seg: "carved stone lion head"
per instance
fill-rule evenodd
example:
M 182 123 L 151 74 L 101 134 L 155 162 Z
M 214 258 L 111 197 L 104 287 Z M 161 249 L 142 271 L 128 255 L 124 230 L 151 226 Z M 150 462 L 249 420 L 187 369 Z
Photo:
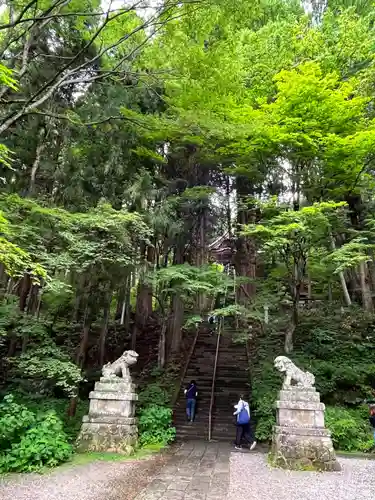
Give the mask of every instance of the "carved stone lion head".
M 281 372 L 285 372 L 287 369 L 289 362 L 288 358 L 287 358 L 284 356 L 277 356 L 274 361 L 274 365 L 277 370 Z
M 122 356 L 123 359 L 129 367 L 130 366 L 136 364 L 139 356 L 136 352 L 132 350 L 127 350 L 129 351 L 125 351 Z

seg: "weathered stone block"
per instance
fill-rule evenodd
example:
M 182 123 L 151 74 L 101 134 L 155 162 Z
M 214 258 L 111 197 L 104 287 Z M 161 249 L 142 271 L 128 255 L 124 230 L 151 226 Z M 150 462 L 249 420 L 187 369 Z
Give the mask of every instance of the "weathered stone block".
M 127 364 L 127 360 L 132 361 L 128 364 L 133 364 L 138 355 L 130 350 L 131 355 L 123 354 L 120 359 L 111 364 L 107 364 L 103 369 L 104 376 L 95 385 L 95 390 L 89 394 L 90 401 L 89 414 L 83 417 L 81 430 L 77 440 L 77 448 L 81 451 L 100 451 L 130 454 L 137 443 L 138 436 L 137 423 L 135 417 L 135 402 L 139 399 L 135 391 L 136 386 L 132 383 Z M 121 373 L 125 376 L 121 379 L 115 375 Z
M 337 471 L 341 469 L 336 457 L 331 438 L 329 435 L 313 435 L 309 432 L 305 434 L 301 432 L 287 433 L 283 429 L 274 431 L 271 455 L 271 463 L 277 466 L 294 470 L 307 469 L 323 471 Z
M 299 369 L 286 357 L 278 357 L 275 365 L 280 371 L 285 372 L 285 379 L 283 389 L 279 393 L 279 399 L 276 404 L 277 412 L 277 424 L 274 428 L 272 447 L 270 456 L 271 464 L 293 470 L 319 470 L 334 471 L 341 470 L 335 455 L 330 433 L 325 427 L 324 419 L 325 405 L 320 402 L 320 396 L 313 386 L 315 379 L 311 374 L 304 376 L 303 372 Z M 295 377 L 299 385 L 291 385 Z
M 92 451 L 99 452 L 107 452 L 127 454 L 132 453 L 137 443 L 138 435 L 137 426 L 134 425 L 104 422 L 100 423 L 88 422 L 82 424 L 81 430 L 77 442 L 77 448 L 82 452 Z

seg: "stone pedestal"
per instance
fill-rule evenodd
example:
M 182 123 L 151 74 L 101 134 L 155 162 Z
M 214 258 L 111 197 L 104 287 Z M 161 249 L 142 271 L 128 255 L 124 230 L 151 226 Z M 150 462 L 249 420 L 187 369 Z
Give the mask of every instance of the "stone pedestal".
M 293 470 L 315 470 L 336 471 L 341 469 L 337 461 L 331 438 L 330 431 L 325 428 L 324 417 L 325 405 L 320 402 L 320 396 L 313 386 L 308 388 L 291 386 L 280 391 L 277 403 L 277 422 L 274 428 L 271 456 L 271 461 L 274 465 Z
M 135 415 L 135 403 L 138 399 L 131 377 L 124 378 L 112 377 L 101 377 L 99 382 L 95 383 L 95 389 L 89 394 L 90 402 L 89 411 L 88 415 L 84 416 L 80 433 L 77 442 L 77 447 L 79 451 L 101 451 L 127 454 L 132 452 L 137 442 L 138 434 Z

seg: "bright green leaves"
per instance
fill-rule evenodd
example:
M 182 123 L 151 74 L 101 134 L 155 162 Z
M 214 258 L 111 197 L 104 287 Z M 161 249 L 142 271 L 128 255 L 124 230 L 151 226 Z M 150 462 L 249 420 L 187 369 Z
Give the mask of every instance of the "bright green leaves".
M 12 89 L 16 91 L 18 87 L 17 83 L 14 77 L 14 73 L 13 71 L 2 64 L 0 64 L 0 85 L 3 85 Z
M 278 253 L 288 260 L 297 256 L 297 261 L 300 257 L 306 260 L 309 252 L 314 245 L 319 247 L 326 239 L 331 227 L 329 217 L 335 210 L 344 206 L 344 203 L 322 203 L 307 207 L 297 211 L 280 211 L 280 213 L 262 224 L 244 225 L 242 234 L 256 238 L 260 243 L 263 250 Z
M 368 99 L 354 96 L 358 82 L 354 80 L 341 82 L 337 73 L 329 73 L 324 75 L 318 63 L 309 62 L 302 64 L 297 68 L 290 71 L 284 70 L 275 76 L 277 87 L 277 95 L 274 103 L 264 106 L 264 111 L 272 115 L 275 122 L 280 124 L 280 128 L 287 133 L 302 133 L 300 142 L 303 143 L 303 134 L 319 137 L 327 133 L 344 134 L 354 130 L 358 122 L 363 122 L 363 115 Z
M 18 86 L 16 81 L 14 78 L 14 72 L 2 64 L 0 64 L 0 88 L 4 86 L 16 91 L 18 90 Z M 0 144 L 0 165 L 5 166 L 3 167 L 11 168 L 11 156 L 12 152 L 3 144 Z
M 46 278 L 47 276 L 46 270 L 38 263 L 33 260 L 31 255 L 26 251 L 10 241 L 9 240 L 12 234 L 11 227 L 7 219 L 0 213 L 0 262 L 4 267 L 7 274 L 13 278 L 17 278 L 21 277 L 26 273 L 30 274 L 30 275 L 34 281 L 38 282 L 40 278 Z
M 326 261 L 334 266 L 334 272 L 339 273 L 348 269 L 356 269 L 361 262 L 367 262 L 371 260 L 369 253 L 375 246 L 370 244 L 366 237 L 357 237 L 340 247 L 334 250 L 330 255 L 326 257 Z
M 282 210 L 276 215 L 260 224 L 244 225 L 243 234 L 253 238 L 257 241 L 265 262 L 275 259 L 284 265 L 282 277 L 295 284 L 301 282 L 306 275 L 310 260 L 315 261 L 318 253 L 321 259 L 327 258 L 330 253 L 329 243 L 332 232 L 332 225 L 336 226 L 339 222 L 345 203 L 336 203 L 326 202 L 303 208 L 298 211 Z
M 0 472 L 21 472 L 40 471 L 44 467 L 52 467 L 68 459 L 73 451 L 72 446 L 68 444 L 66 435 L 61 421 L 53 411 L 45 414 L 38 414 L 31 411 L 25 406 L 15 402 L 12 395 L 7 395 L 0 404 Z
M 154 272 L 149 274 L 147 278 L 149 282 L 156 286 L 158 302 L 162 309 L 165 310 L 168 299 L 176 295 L 185 300 L 197 298 L 199 294 L 203 294 L 207 296 L 215 296 L 220 293 L 224 293 L 233 283 L 226 274 L 211 266 L 205 266 L 197 267 L 186 264 L 181 265 L 175 265 L 159 269 Z
M 0 241 L 0 259 L 4 264 L 8 273 L 15 276 L 22 275 L 24 271 L 46 278 L 46 271 L 32 261 L 37 258 L 49 272 L 62 273 L 73 272 L 77 273 L 92 272 L 95 279 L 109 279 L 111 275 L 120 279 L 126 267 L 133 264 L 136 257 L 136 249 L 141 242 L 148 240 L 150 232 L 142 217 L 137 212 L 131 213 L 121 210 L 114 210 L 110 205 L 103 203 L 86 213 L 71 213 L 61 209 L 44 207 L 33 201 L 21 199 L 15 196 L 4 197 L 1 203 L 11 222 L 8 227 L 4 221 L 3 226 L 7 228 L 12 242 L 7 241 L 4 237 Z

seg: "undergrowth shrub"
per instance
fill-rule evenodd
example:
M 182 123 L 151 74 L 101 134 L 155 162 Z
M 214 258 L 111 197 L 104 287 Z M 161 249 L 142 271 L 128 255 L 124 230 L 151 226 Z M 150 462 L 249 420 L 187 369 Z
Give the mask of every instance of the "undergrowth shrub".
M 175 428 L 171 426 L 172 422 L 172 409 L 154 404 L 141 409 L 139 415 L 139 424 L 140 442 L 141 446 L 161 444 L 163 446 L 167 445 L 175 439 L 176 432 Z
M 360 314 L 354 309 L 346 313 L 318 308 L 320 309 L 301 311 L 300 322 L 295 333 L 295 344 L 293 352 L 290 356 L 294 363 L 302 369 L 310 371 L 315 375 L 317 389 L 320 393 L 321 399 L 327 406 L 327 423 L 332 431 L 335 447 L 348 451 L 368 451 L 371 447 L 371 435 L 368 423 L 368 407 L 359 406 L 366 400 L 373 400 L 375 385 L 375 366 L 373 354 L 375 347 L 375 316 Z M 258 335 L 255 361 L 252 366 L 252 405 L 256 423 L 256 437 L 262 441 L 269 441 L 272 436 L 272 428 L 275 422 L 275 402 L 282 383 L 282 378 L 273 365 L 275 357 L 284 353 L 284 332 L 275 325 L 269 325 L 268 330 Z
M 69 458 L 72 452 L 72 446 L 69 444 L 61 421 L 53 411 L 42 414 L 35 413 L 26 407 L 15 402 L 12 395 L 6 395 L 0 406 L 0 472 L 22 472 L 39 470 L 43 467 L 50 467 L 55 466 Z
M 139 418 L 139 442 L 141 446 L 152 446 L 163 447 L 170 443 L 175 439 L 176 431 L 172 424 L 172 415 L 171 402 L 176 382 L 177 373 L 180 367 L 172 364 L 165 370 L 161 370 L 155 367 L 150 370 L 147 377 L 144 378 L 144 386 L 139 392 L 139 404 L 137 407 L 137 415 Z
M 157 383 L 149 383 L 139 394 L 139 404 L 143 407 L 149 405 L 168 406 L 170 400 L 170 396 L 167 391 L 163 388 Z
M 44 398 L 39 395 L 30 396 L 26 397 L 24 393 L 13 393 L 15 402 L 27 407 L 27 409 L 34 413 L 43 415 L 53 410 L 56 414 L 63 424 L 63 429 L 67 436 L 68 442 L 73 444 L 75 441 L 81 428 L 83 416 L 88 413 L 89 405 L 89 401 L 85 401 L 79 400 L 77 406 L 76 411 L 74 416 L 68 416 L 67 412 L 67 408 L 69 404 L 69 400 L 65 399 L 49 398 Z
M 373 438 L 368 420 L 368 406 L 352 409 L 341 407 L 327 407 L 326 412 L 326 426 L 331 431 L 333 443 L 335 448 L 344 451 L 355 451 L 368 452 L 374 447 Z

